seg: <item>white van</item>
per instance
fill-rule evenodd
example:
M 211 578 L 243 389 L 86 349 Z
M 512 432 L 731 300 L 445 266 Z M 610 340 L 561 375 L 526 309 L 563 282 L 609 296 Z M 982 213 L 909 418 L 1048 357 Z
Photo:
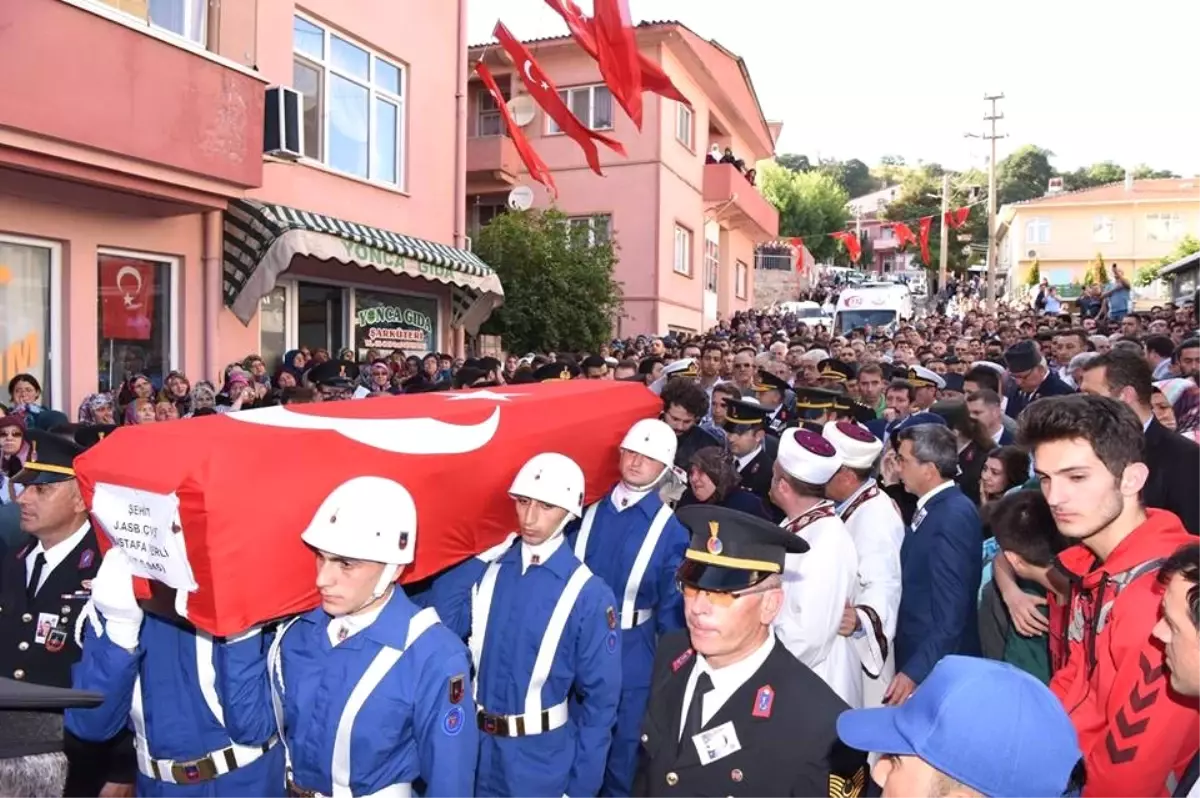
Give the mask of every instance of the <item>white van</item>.
M 793 315 L 797 321 L 801 321 L 810 326 L 822 325 L 831 330 L 833 321 L 830 313 L 825 310 L 818 303 L 810 301 L 788 301 L 780 304 L 779 309 L 783 313 Z
M 853 329 L 869 326 L 876 330 L 885 328 L 893 332 L 900 322 L 911 319 L 913 315 L 911 293 L 905 285 L 892 283 L 866 283 L 844 290 L 839 296 L 834 319 L 834 329 L 837 334 L 847 334 Z

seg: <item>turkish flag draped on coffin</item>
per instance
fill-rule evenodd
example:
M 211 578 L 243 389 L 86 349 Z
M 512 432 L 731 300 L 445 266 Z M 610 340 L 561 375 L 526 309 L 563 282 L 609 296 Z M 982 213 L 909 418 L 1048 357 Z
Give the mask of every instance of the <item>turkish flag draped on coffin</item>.
M 101 306 L 101 329 L 104 338 L 122 340 L 148 340 L 151 336 L 155 283 L 155 264 L 145 261 L 102 255 L 99 259 L 99 271 Z
M 198 628 L 213 635 L 233 635 L 255 624 L 310 609 L 318 603 L 313 555 L 299 538 L 324 499 L 338 486 L 356 476 L 380 476 L 401 483 L 413 497 L 418 512 L 415 559 L 403 581 L 420 580 L 497 544 L 515 527 L 516 516 L 507 491 L 519 467 L 535 454 L 552 451 L 572 457 L 585 472 L 588 502 L 601 497 L 618 480 L 618 445 L 633 422 L 659 414 L 661 401 L 643 386 L 629 383 L 578 380 L 470 391 L 434 393 L 253 410 L 163 424 L 121 427 L 75 461 L 78 478 L 92 516 L 111 539 L 129 538 L 131 526 L 151 541 L 150 521 L 161 527 L 150 552 L 179 545 L 170 518 L 155 520 L 156 506 L 177 507 L 185 560 L 197 587 L 193 592 L 178 591 L 175 608 Z M 140 490 L 144 507 L 121 503 Z M 138 596 L 150 596 L 143 583 Z

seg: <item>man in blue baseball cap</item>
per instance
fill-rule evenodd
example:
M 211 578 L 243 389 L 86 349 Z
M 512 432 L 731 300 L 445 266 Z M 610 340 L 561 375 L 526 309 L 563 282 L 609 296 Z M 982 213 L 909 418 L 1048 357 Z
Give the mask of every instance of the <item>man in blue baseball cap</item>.
M 857 749 L 882 754 L 871 774 L 886 796 L 938 798 L 953 795 L 999 798 L 1047 798 L 1079 794 L 1084 780 L 1082 756 L 1072 722 L 1054 694 L 1036 678 L 1008 664 L 984 659 L 954 655 L 943 658 L 909 700 L 900 706 L 844 711 L 837 720 L 838 737 L 846 744 Z

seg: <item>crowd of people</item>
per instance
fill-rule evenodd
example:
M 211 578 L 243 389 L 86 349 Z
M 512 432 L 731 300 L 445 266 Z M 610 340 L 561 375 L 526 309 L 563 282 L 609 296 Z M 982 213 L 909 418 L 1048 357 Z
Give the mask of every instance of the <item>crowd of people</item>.
M 1161 306 L 1143 315 L 1106 301 L 1094 315 L 1007 304 L 991 315 L 967 300 L 887 329 L 826 330 L 783 313 L 742 312 L 703 333 L 629 337 L 587 351 L 469 357 L 295 349 L 274 365 L 254 355 L 227 368 L 220 388 L 173 371 L 161 386 L 131 374 L 118 393 L 88 396 L 74 420 L 40 406 L 40 387 L 30 375 L 14 376 L 0 430 L 4 498 L 20 509 L 0 571 L 0 676 L 78 691 L 24 698 L 65 709 L 65 758 L 52 746 L 0 756 L 0 794 L 279 795 L 863 795 L 1199 795 L 1200 692 L 1200 351 L 1195 304 Z M 512 479 L 516 532 L 504 543 L 420 584 L 396 588 L 416 549 L 416 507 L 369 477 L 348 482 L 328 497 L 301 538 L 314 552 L 321 606 L 276 625 L 217 640 L 196 630 L 164 604 L 137 600 L 124 556 L 101 555 L 74 477 L 73 458 L 117 427 L 287 404 L 573 380 L 618 380 L 642 384 L 661 398 L 660 417 L 636 422 L 612 453 L 621 479 L 587 507 L 583 470 L 553 451 L 534 456 Z M 21 688 L 0 681 L 0 709 Z

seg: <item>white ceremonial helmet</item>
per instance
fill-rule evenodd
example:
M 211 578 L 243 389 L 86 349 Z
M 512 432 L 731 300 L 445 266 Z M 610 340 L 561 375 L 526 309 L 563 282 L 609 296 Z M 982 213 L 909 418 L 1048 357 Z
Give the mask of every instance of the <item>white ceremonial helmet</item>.
M 619 448 L 636 453 L 660 463 L 669 468 L 674 465 L 677 448 L 677 436 L 670 426 L 658 419 L 644 419 L 635 423 L 626 434 Z
M 570 458 L 560 453 L 548 452 L 536 455 L 526 462 L 515 476 L 509 490 L 509 496 L 527 498 L 567 510 L 569 517 L 578 517 L 582 516 L 585 487 L 585 476 L 580 466 Z
M 351 479 L 336 487 L 323 501 L 300 538 L 309 546 L 339 557 L 383 563 L 392 566 L 410 565 L 414 559 L 417 529 L 417 514 L 413 497 L 403 485 L 389 479 L 373 476 L 364 476 Z M 391 573 L 394 579 L 396 568 L 390 568 Z

